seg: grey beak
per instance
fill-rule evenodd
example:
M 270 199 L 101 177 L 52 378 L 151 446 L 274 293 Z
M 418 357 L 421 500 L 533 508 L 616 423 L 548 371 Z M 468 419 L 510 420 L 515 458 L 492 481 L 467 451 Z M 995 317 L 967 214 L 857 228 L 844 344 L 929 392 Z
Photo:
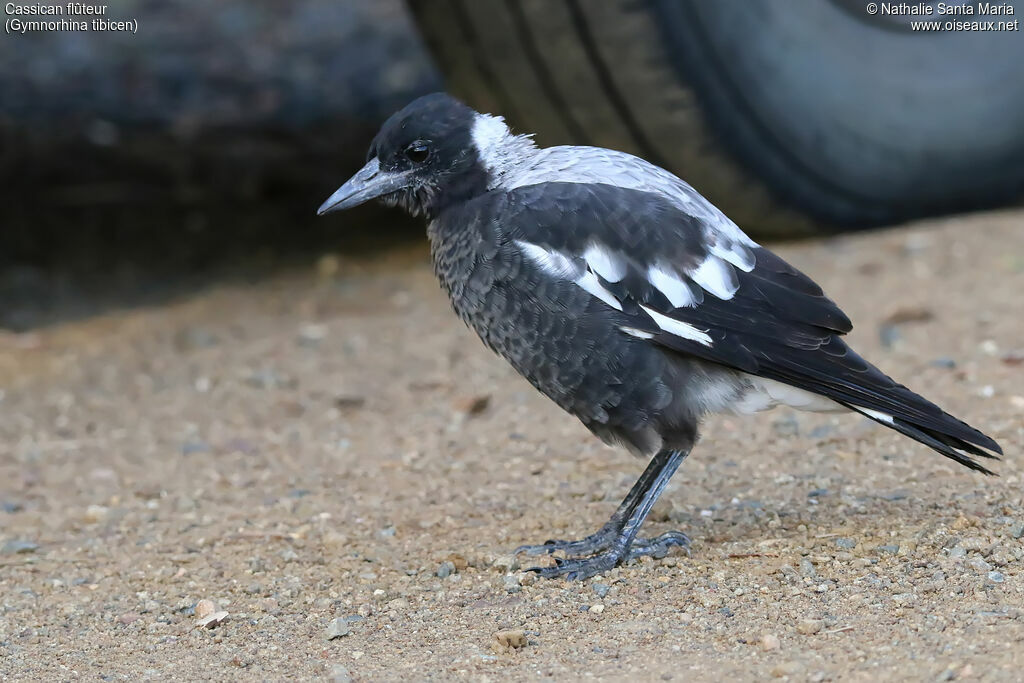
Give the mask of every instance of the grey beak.
M 319 207 L 317 214 L 322 215 L 333 211 L 346 209 L 354 207 L 373 199 L 407 187 L 409 172 L 389 172 L 380 170 L 378 158 L 373 158 L 351 178 L 336 191 Z

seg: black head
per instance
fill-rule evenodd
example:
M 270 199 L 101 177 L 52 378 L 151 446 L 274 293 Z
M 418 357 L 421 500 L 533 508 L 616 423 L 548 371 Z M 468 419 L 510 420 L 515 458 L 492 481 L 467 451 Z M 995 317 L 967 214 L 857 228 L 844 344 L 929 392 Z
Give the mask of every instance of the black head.
M 370 146 L 367 164 L 327 200 L 319 209 L 318 214 L 353 207 L 375 198 L 380 198 L 388 204 L 401 206 L 411 213 L 434 215 L 450 202 L 465 200 L 487 190 L 488 174 L 480 160 L 473 138 L 474 127 L 480 115 L 464 104 L 444 93 L 435 93 L 415 100 L 386 121 Z

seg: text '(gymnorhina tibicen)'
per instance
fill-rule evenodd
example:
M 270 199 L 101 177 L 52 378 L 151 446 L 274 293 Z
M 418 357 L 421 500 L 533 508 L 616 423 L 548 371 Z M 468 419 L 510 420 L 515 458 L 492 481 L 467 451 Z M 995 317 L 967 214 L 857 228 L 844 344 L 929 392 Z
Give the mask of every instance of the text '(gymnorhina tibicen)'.
M 602 148 L 570 146 L 538 148 L 528 136 L 512 134 L 501 117 L 480 114 L 444 93 L 420 97 L 387 120 L 370 146 L 367 164 L 320 206 L 319 213 L 349 208 L 376 198 L 426 217 L 435 272 L 460 318 L 533 385 L 604 440 L 653 459 L 606 525 L 596 533 L 579 541 L 554 541 L 518 549 L 531 554 L 565 551 L 554 566 L 534 569 L 546 577 L 586 578 L 639 555 L 663 556 L 670 546 L 688 546 L 687 536 L 673 531 L 651 539 L 637 538 L 638 530 L 674 472 L 696 443 L 700 419 L 707 413 L 749 414 L 782 404 L 809 411 L 854 411 L 920 442 L 975 471 L 991 473 L 971 456 L 991 458 L 1002 451 L 995 441 L 889 378 L 850 349 L 841 337 L 852 328 L 850 320 L 812 280 L 745 235 L 730 219 L 678 177 L 635 156 Z

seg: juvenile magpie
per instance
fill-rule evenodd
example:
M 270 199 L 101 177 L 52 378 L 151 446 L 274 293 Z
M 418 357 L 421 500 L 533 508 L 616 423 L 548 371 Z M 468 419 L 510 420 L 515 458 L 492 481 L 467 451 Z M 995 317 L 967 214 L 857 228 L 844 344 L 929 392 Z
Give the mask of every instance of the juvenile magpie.
M 370 145 L 367 163 L 319 208 L 319 214 L 350 208 L 376 198 L 426 218 L 434 269 L 458 316 L 539 390 L 604 440 L 653 459 L 606 525 L 587 538 L 518 548 L 531 555 L 564 551 L 554 566 L 533 569 L 546 577 L 586 578 L 641 555 L 663 556 L 670 546 L 688 547 L 688 537 L 676 530 L 651 539 L 637 538 L 638 530 L 676 469 L 696 444 L 700 420 L 708 413 L 750 414 L 782 404 L 809 411 L 853 411 L 922 443 L 972 470 L 992 474 L 971 456 L 990 458 L 1003 452 L 995 441 L 894 381 L 854 352 L 843 340 L 852 323 L 810 278 L 749 238 L 732 221 L 680 178 L 639 158 L 609 149 L 577 146 L 537 147 L 530 136 L 512 134 L 501 117 L 479 113 L 441 92 L 419 98 L 388 119 Z

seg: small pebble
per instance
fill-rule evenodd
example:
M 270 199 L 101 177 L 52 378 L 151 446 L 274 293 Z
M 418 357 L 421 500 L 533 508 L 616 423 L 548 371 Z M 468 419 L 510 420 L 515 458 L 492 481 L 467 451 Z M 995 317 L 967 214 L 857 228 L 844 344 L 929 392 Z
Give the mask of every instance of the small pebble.
M 503 586 L 506 591 L 510 593 L 519 593 L 522 589 L 518 575 L 511 574 L 504 577 Z
M 991 565 L 981 557 L 973 557 L 968 563 L 972 568 L 978 571 L 986 572 L 991 569 Z
M 321 324 L 309 323 L 301 327 L 297 336 L 297 341 L 300 346 L 311 347 L 317 346 L 327 335 L 327 327 Z
M 903 336 L 898 326 L 889 324 L 884 324 L 879 327 L 879 339 L 882 345 L 886 348 L 891 348 L 897 344 Z
M 776 678 L 793 677 L 800 673 L 803 667 L 798 661 L 788 661 L 776 665 L 771 671 L 771 675 Z
M 831 435 L 835 432 L 835 426 L 830 424 L 823 424 L 825 425 L 820 425 L 814 428 L 809 432 L 808 437 L 812 439 L 823 439 Z M 824 491 L 819 495 L 827 495 L 827 489 L 819 489 L 819 491 Z
M 32 553 L 39 549 L 39 545 L 33 541 L 18 539 L 7 541 L 0 550 L 0 554 L 23 554 Z
M 932 360 L 930 363 L 933 367 L 936 367 L 948 369 L 952 369 L 956 367 L 956 362 L 954 359 L 947 357 L 940 357 Z
M 997 571 L 990 571 L 987 576 L 989 580 L 995 583 L 1002 583 L 1004 580 L 1004 576 L 1001 572 Z
M 801 558 L 800 563 L 800 572 L 802 576 L 807 577 L 816 577 L 816 571 L 813 563 L 807 558 Z
M 449 561 L 443 561 L 435 572 L 437 577 L 442 578 L 446 578 L 457 571 L 455 565 Z
M 202 619 L 218 611 L 217 605 L 213 601 L 206 599 L 201 599 L 196 604 L 193 611 L 194 616 L 198 619 Z
M 774 651 L 780 649 L 781 645 L 780 639 L 775 634 L 767 633 L 762 636 L 760 643 L 761 647 L 765 651 Z
M 609 585 L 602 583 L 592 583 L 592 589 L 596 595 L 600 598 L 604 598 L 608 593 L 610 589 Z
M 835 540 L 835 545 L 839 548 L 847 550 L 850 550 L 856 547 L 857 543 L 856 539 L 848 538 L 839 538 Z
M 454 403 L 454 407 L 457 412 L 468 417 L 474 417 L 480 415 L 489 407 L 491 398 L 490 395 L 479 395 L 459 398 Z
M 791 415 L 786 417 L 775 420 L 772 424 L 773 428 L 778 435 L 784 437 L 796 436 L 799 432 L 799 424 L 797 420 L 794 416 Z
M 456 553 L 452 553 L 446 558 L 453 563 L 457 571 L 461 572 L 469 566 L 469 562 L 463 555 Z
M 229 614 L 227 611 L 219 611 L 205 617 L 196 621 L 196 626 L 200 628 L 212 629 L 222 624 L 228 618 Z
M 606 605 L 598 603 L 591 606 L 589 612 L 600 615 L 602 614 Z
M 335 664 L 331 666 L 330 679 L 333 683 L 352 683 L 353 679 L 347 668 L 340 664 Z
M 109 509 L 107 507 L 99 505 L 89 505 L 87 508 L 83 517 L 87 523 L 98 523 L 104 521 L 107 517 L 109 513 Z
M 339 617 L 332 620 L 327 629 L 325 635 L 325 640 L 330 641 L 349 635 L 350 631 L 350 626 L 348 621 L 344 618 Z
M 882 553 L 895 554 L 899 552 L 900 546 L 897 544 L 889 544 L 885 545 L 877 546 L 876 550 Z
M 1024 537 L 1024 523 L 1020 523 L 1015 526 L 1011 531 L 1011 536 L 1015 539 L 1019 539 Z
M 517 571 L 521 566 L 518 558 L 514 555 L 508 555 L 497 558 L 493 563 L 492 566 L 506 573 Z
M 798 632 L 804 635 L 811 635 L 819 633 L 823 627 L 823 621 L 815 619 L 803 619 L 798 622 L 796 627 Z
M 522 630 L 503 630 L 494 634 L 495 640 L 498 645 L 506 648 L 519 649 L 527 645 L 526 633 Z

